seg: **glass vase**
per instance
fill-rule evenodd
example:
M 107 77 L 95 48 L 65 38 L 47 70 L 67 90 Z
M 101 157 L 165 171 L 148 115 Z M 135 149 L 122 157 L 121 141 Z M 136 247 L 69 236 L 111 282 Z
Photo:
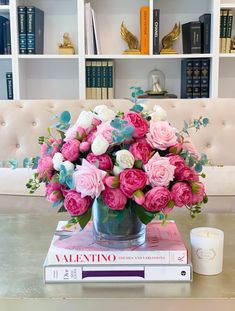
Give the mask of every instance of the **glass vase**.
M 105 247 L 116 248 L 127 248 L 140 245 L 145 242 L 145 225 L 140 221 L 135 212 L 134 208 L 131 208 L 131 205 L 127 206 L 121 211 L 114 211 L 109 208 L 104 202 L 100 196 L 99 198 L 94 201 L 92 210 L 93 216 L 93 238 L 96 243 Z

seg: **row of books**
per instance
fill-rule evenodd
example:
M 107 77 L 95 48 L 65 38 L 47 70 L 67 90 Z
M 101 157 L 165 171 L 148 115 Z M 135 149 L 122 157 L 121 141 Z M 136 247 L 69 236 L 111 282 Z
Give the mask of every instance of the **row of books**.
M 3 16 L 0 16 L 0 54 L 4 54 L 7 55 L 11 54 L 11 40 L 10 27 L 10 23 L 9 19 Z
M 181 62 L 181 98 L 209 98 L 210 71 L 210 61 L 209 57 L 204 59 L 183 59 Z
M 86 61 L 86 98 L 89 99 L 113 99 L 114 97 L 114 61 L 112 60 L 94 60 L 90 61 Z
M 232 35 L 233 17 L 233 11 L 228 9 L 221 9 L 220 14 L 220 53 L 229 53 L 231 50 L 231 39 Z
M 211 14 L 207 13 L 209 14 L 203 14 L 203 15 L 199 17 L 199 21 L 192 21 L 182 25 L 182 31 L 183 49 L 183 53 L 185 54 L 202 53 L 210 53 L 211 30 Z
M 18 6 L 18 22 L 19 44 L 19 54 L 43 54 L 44 44 L 44 12 L 36 7 L 34 6 Z
M 188 259 L 188 252 L 174 221 L 169 221 L 163 226 L 160 221 L 155 221 L 147 225 L 146 230 L 146 240 L 145 244 L 135 247 L 123 249 L 112 249 L 97 245 L 93 240 L 92 233 L 92 222 L 90 222 L 84 230 L 70 231 L 66 227 L 67 221 L 61 221 L 59 222 L 44 263 L 44 281 L 47 283 L 80 282 L 135 281 L 139 282 L 154 281 L 192 281 L 192 266 Z
M 0 5 L 9 5 L 9 0 L 0 0 Z

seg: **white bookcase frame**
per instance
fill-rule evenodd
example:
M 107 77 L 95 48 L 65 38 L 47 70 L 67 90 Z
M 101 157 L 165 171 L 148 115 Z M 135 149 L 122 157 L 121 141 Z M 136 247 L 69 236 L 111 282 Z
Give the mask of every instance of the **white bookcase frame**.
M 23 99 L 85 99 L 86 89 L 85 64 L 87 59 L 115 59 L 115 98 L 128 97 L 130 85 L 138 85 L 147 88 L 147 76 L 150 69 L 158 68 L 166 73 L 166 83 L 168 91 L 180 95 L 180 60 L 186 58 L 211 58 L 210 97 L 214 98 L 221 97 L 235 97 L 235 91 L 233 86 L 235 81 L 235 54 L 219 54 L 220 8 L 232 8 L 235 12 L 235 0 L 121 0 L 89 0 L 96 11 L 101 41 L 101 55 L 85 55 L 85 46 L 84 8 L 86 0 L 10 0 L 10 4 L 6 6 L 0 6 L 0 14 L 9 16 L 11 28 L 12 55 L 0 55 L 0 99 L 6 99 L 6 91 L 2 91 L 5 86 L 5 70 L 12 70 L 13 76 L 14 98 L 18 100 Z M 160 38 L 170 30 L 174 23 L 180 20 L 181 24 L 194 19 L 198 20 L 199 16 L 205 13 L 212 13 L 211 38 L 211 54 L 182 54 L 182 44 L 181 37 L 176 44 L 176 48 L 181 53 L 174 55 L 152 55 L 152 24 L 153 10 L 156 6 L 160 8 Z M 45 29 L 44 33 L 45 55 L 22 55 L 18 53 L 18 35 L 17 6 L 30 4 L 42 8 L 45 13 Z M 127 47 L 120 37 L 120 25 L 123 19 L 128 28 L 139 37 L 139 8 L 147 4 L 150 8 L 150 55 L 124 55 L 120 52 Z M 57 45 L 66 30 L 70 33 L 76 49 L 76 55 L 59 55 Z

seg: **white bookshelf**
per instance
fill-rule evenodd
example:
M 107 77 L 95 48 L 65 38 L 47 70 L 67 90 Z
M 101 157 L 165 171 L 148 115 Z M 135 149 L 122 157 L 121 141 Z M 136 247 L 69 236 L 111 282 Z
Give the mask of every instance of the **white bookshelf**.
M 210 97 L 235 97 L 235 91 L 233 87 L 235 80 L 235 54 L 219 54 L 219 36 L 220 8 L 230 8 L 235 10 L 235 0 L 156 0 L 90 0 L 92 6 L 96 13 L 101 45 L 101 55 L 85 55 L 84 9 L 86 0 L 10 0 L 10 6 L 0 6 L 0 14 L 10 18 L 11 28 L 12 55 L 0 55 L 0 99 L 6 99 L 6 91 L 5 72 L 13 71 L 14 99 L 85 99 L 85 66 L 86 60 L 101 59 L 113 59 L 115 63 L 115 98 L 124 98 L 129 97 L 130 93 L 129 87 L 135 85 L 141 86 L 143 89 L 147 89 L 148 73 L 155 68 L 162 70 L 166 77 L 166 88 L 169 93 L 174 93 L 179 97 L 180 93 L 181 71 L 180 73 L 181 60 L 185 58 L 210 58 L 211 62 Z M 152 11 L 155 7 L 160 9 L 160 39 L 171 30 L 175 22 L 184 23 L 198 19 L 201 14 L 212 13 L 211 42 L 211 54 L 182 54 L 182 40 L 181 36 L 174 46 L 179 54 L 171 55 L 152 55 Z M 45 15 L 44 34 L 44 55 L 22 55 L 18 53 L 18 34 L 17 5 L 34 5 L 43 10 Z M 122 51 L 127 47 L 120 35 L 120 25 L 123 20 L 128 28 L 138 37 L 140 36 L 139 11 L 141 6 L 150 6 L 150 55 L 123 55 Z M 75 55 L 58 55 L 58 43 L 62 41 L 63 32 L 68 32 L 75 47 Z M 232 33 L 235 35 L 235 28 Z

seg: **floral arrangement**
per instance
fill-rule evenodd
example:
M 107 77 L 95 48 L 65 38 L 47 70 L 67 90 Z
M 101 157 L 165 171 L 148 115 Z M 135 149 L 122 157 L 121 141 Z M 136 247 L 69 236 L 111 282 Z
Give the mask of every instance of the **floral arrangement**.
M 168 123 L 166 112 L 159 106 L 155 106 L 152 111 L 146 111 L 144 105 L 135 102 L 133 107 L 127 112 L 120 112 L 116 113 L 104 105 L 97 106 L 93 111 L 82 111 L 74 125 L 70 125 L 71 115 L 66 111 L 56 118 L 56 123 L 48 131 L 48 136 L 38 138 L 41 145 L 41 156 L 32 159 L 32 167 L 37 170 L 27 184 L 32 194 L 43 181 L 46 185 L 46 195 L 48 200 L 53 203 L 53 207 L 59 207 L 59 211 L 67 211 L 71 216 L 71 223 L 79 223 L 83 229 L 90 219 L 93 201 L 97 198 L 101 198 L 107 206 L 119 216 L 125 208 L 134 208 L 139 219 L 146 224 L 157 216 L 164 221 L 174 207 L 180 208 L 184 206 L 189 210 L 192 217 L 201 211 L 202 204 L 207 202 L 204 184 L 198 179 L 205 176 L 202 172 L 203 165 L 207 162 L 206 156 L 197 153 L 189 137 L 188 129 L 193 127 L 197 130 L 202 126 L 206 126 L 210 120 L 206 118 L 195 119 L 191 125 L 185 122 L 182 131 L 178 130 Z M 53 129 L 60 133 L 60 138 L 53 136 Z

